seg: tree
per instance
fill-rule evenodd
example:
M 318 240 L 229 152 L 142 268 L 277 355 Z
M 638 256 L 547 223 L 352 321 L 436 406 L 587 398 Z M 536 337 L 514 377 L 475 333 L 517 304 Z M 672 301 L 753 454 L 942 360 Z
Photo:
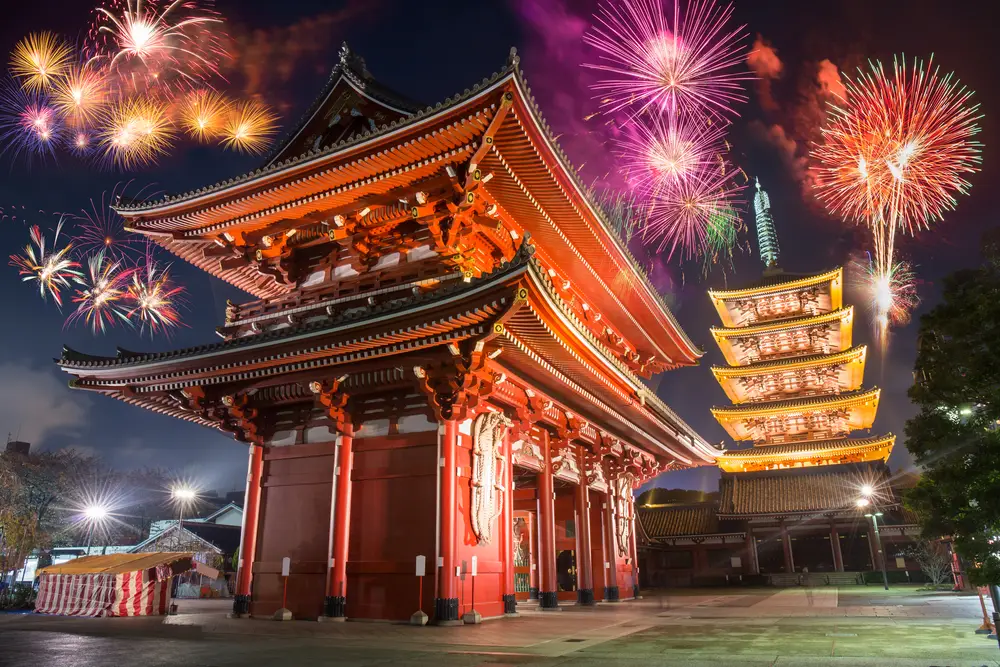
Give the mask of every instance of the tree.
M 910 397 L 921 410 L 906 425 L 907 446 L 924 472 L 918 484 L 906 494 L 906 503 L 920 518 L 925 538 L 951 535 L 958 553 L 974 564 L 969 573 L 974 584 L 1000 583 L 1000 482 L 1000 310 L 1000 230 L 986 237 L 983 246 L 984 263 L 978 268 L 958 271 L 945 279 L 942 303 L 921 318 L 918 351 Z
M 952 575 L 952 558 L 948 550 L 940 540 L 922 540 L 906 551 L 906 555 L 916 561 L 922 572 L 928 579 L 932 586 L 936 588 L 948 581 Z

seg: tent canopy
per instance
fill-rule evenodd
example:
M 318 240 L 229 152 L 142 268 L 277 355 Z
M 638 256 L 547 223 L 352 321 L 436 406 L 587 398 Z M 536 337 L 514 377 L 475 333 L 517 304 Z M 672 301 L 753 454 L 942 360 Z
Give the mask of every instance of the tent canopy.
M 83 574 L 119 574 L 154 568 L 161 566 L 171 566 L 176 573 L 190 568 L 193 554 L 189 552 L 160 552 L 156 553 L 124 553 L 99 556 L 85 556 L 60 564 L 47 567 L 39 570 L 39 574 L 55 575 L 60 574 L 78 575 Z M 189 561 L 185 569 L 180 562 L 185 560 Z M 182 565 L 181 569 L 176 568 L 178 564 Z

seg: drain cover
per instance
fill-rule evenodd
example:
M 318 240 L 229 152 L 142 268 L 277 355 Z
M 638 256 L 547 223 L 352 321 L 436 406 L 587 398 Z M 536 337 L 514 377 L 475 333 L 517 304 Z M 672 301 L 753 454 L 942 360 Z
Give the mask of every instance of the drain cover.
M 565 642 L 576 643 L 580 642 L 584 642 L 587 640 L 583 639 L 575 638 L 570 638 L 572 639 L 567 639 L 563 641 Z
M 859 636 L 855 633 L 839 633 L 836 632 L 832 633 L 826 633 L 826 636 L 831 637 L 855 637 Z

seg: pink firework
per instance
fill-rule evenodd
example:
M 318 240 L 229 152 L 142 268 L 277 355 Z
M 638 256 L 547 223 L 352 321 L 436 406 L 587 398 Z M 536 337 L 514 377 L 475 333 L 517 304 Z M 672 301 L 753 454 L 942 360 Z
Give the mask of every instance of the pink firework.
M 186 0 L 109 0 L 97 10 L 90 34 L 91 61 L 104 65 L 118 76 L 120 83 L 134 90 L 190 88 L 218 76 L 220 62 L 229 56 L 222 46 L 221 16 L 212 10 L 210 1 Z
M 63 129 L 58 113 L 43 94 L 28 92 L 15 85 L 7 85 L 0 93 L 0 139 L 5 145 L 0 153 L 10 150 L 14 156 L 24 153 L 30 156 L 43 155 L 53 155 Z
M 669 187 L 664 187 L 650 197 L 646 206 L 647 221 L 641 232 L 641 237 L 645 245 L 652 247 L 658 252 L 668 251 L 668 260 L 677 254 L 681 260 L 692 259 L 705 253 L 714 226 L 723 225 L 735 229 L 739 224 L 740 193 L 745 186 L 737 183 L 735 177 L 740 172 L 731 167 L 720 155 L 716 163 L 704 166 L 697 172 L 684 179 L 678 179 Z
M 120 202 L 129 183 L 118 183 L 109 194 L 105 191 L 98 202 L 91 198 L 89 210 L 84 208 L 76 218 L 74 243 L 79 252 L 86 254 L 103 252 L 111 259 L 117 261 L 127 258 L 137 258 L 143 254 L 142 238 L 126 229 L 124 219 L 112 208 Z
M 584 65 L 601 73 L 602 78 L 592 86 L 607 111 L 616 111 L 628 107 L 641 111 L 651 107 L 662 112 L 735 116 L 733 105 L 748 100 L 742 83 L 753 77 L 742 68 L 747 54 L 745 25 L 732 29 L 728 27 L 733 11 L 731 3 L 721 8 L 710 0 L 690 0 L 683 12 L 679 0 L 674 0 L 669 16 L 663 5 L 667 0 L 604 0 L 594 18 L 594 25 L 584 36 L 584 41 L 599 52 L 598 62 Z
M 103 333 L 110 327 L 117 323 L 131 324 L 129 317 L 129 311 L 125 304 L 125 300 L 128 295 L 127 289 L 133 270 L 125 268 L 121 261 L 114 261 L 106 257 L 102 251 L 90 257 L 87 263 L 88 272 L 72 300 L 77 306 L 66 320 L 66 325 L 81 320 L 89 326 L 94 334 Z
M 631 189 L 643 197 L 654 196 L 665 188 L 672 187 L 677 181 L 701 176 L 708 169 L 719 166 L 719 156 L 724 146 L 725 127 L 720 123 L 714 123 L 707 119 L 696 121 L 684 117 L 656 115 L 646 120 L 645 114 L 625 127 L 622 140 L 618 141 L 619 154 L 625 167 L 625 177 Z

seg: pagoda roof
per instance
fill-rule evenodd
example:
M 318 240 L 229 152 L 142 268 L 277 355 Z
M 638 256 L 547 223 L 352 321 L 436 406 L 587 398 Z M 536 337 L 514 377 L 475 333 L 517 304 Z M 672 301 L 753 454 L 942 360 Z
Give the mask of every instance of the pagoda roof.
M 866 357 L 866 346 L 861 345 L 838 353 L 809 355 L 801 357 L 789 357 L 755 363 L 744 366 L 713 366 L 711 371 L 733 403 L 743 403 L 750 399 L 739 380 L 761 376 L 776 375 L 795 371 L 842 366 L 846 367 L 846 372 L 842 371 L 839 380 L 839 390 L 844 391 L 851 391 L 859 389 L 863 382 L 864 368 Z
M 744 440 L 751 439 L 752 435 L 747 426 L 748 421 L 763 417 L 779 416 L 800 413 L 820 412 L 839 409 L 850 411 L 850 422 L 851 430 L 870 428 L 875 418 L 880 395 L 880 389 L 874 388 L 869 390 L 838 394 L 798 398 L 787 400 L 745 404 L 729 407 L 714 407 L 711 411 L 713 415 L 735 440 Z
M 502 212 L 534 237 L 540 257 L 563 278 L 589 287 L 588 304 L 604 314 L 640 353 L 662 359 L 667 366 L 693 364 L 703 353 L 691 342 L 569 162 L 540 113 L 520 69 L 518 57 L 513 52 L 507 67 L 461 94 L 371 131 L 301 155 L 274 161 L 261 169 L 191 192 L 118 208 L 132 230 L 148 235 L 160 245 L 202 269 L 261 298 L 270 298 L 294 289 L 294 285 L 280 285 L 251 266 L 225 269 L 216 257 L 206 257 L 205 250 L 232 232 L 250 232 L 291 218 L 300 219 L 344 211 L 366 197 L 385 196 L 402 188 L 413 188 L 452 165 L 460 165 L 475 153 L 482 135 L 508 95 L 512 106 L 478 167 L 493 178 L 478 189 L 497 203 Z
M 764 323 L 743 327 L 713 327 L 710 331 L 716 340 L 751 337 L 763 334 L 795 329 L 842 320 L 851 320 L 853 316 L 853 306 L 849 306 L 826 313 L 793 318 Z
M 737 472 L 767 469 L 774 467 L 789 467 L 807 465 L 812 461 L 819 461 L 813 465 L 828 463 L 834 464 L 848 461 L 865 461 L 878 460 L 885 462 L 890 454 L 895 442 L 895 436 L 891 434 L 881 436 L 858 439 L 836 439 L 817 441 L 804 441 L 782 444 L 771 444 L 759 443 L 752 447 L 727 451 L 718 457 L 717 464 L 724 472 Z
M 532 257 L 533 247 L 525 241 L 512 261 L 483 276 L 442 286 L 428 293 L 404 296 L 364 310 L 328 316 L 321 321 L 166 353 L 121 353 L 113 358 L 83 355 L 67 349 L 57 363 L 75 377 L 74 386 L 108 393 L 124 401 L 209 426 L 216 424 L 179 405 L 169 394 L 189 387 L 244 382 L 261 383 L 275 377 L 315 371 L 479 339 L 492 331 L 504 352 L 498 363 L 511 365 L 511 374 L 525 375 L 586 418 L 608 424 L 657 455 L 668 455 L 685 466 L 713 462 L 717 452 L 653 394 L 628 367 L 603 346 L 561 301 L 547 274 Z M 495 330 L 490 323 L 502 316 L 506 324 Z M 523 281 L 527 288 L 510 289 Z
M 341 47 L 338 61 L 333 68 L 323 89 L 297 123 L 269 154 L 265 164 L 270 165 L 284 157 L 288 157 L 307 128 L 330 103 L 338 91 L 348 88 L 365 98 L 402 117 L 413 116 L 428 106 L 410 99 L 376 80 L 367 69 L 364 59 L 352 52 L 345 40 Z
M 720 301 L 749 298 L 782 292 L 793 291 L 830 282 L 837 282 L 842 283 L 843 273 L 843 267 L 838 267 L 829 271 L 817 274 L 796 274 L 778 273 L 767 277 L 757 284 L 744 288 L 729 290 L 709 290 L 709 294 L 713 301 Z
M 856 502 L 863 484 L 877 484 L 886 496 L 891 493 L 886 483 L 888 475 L 883 464 L 860 464 L 856 466 L 850 465 L 737 474 L 724 474 L 720 482 L 719 514 L 723 517 L 742 517 L 766 515 L 779 516 L 810 514 L 857 514 Z M 879 502 L 880 507 L 897 504 L 894 497 L 885 497 Z

